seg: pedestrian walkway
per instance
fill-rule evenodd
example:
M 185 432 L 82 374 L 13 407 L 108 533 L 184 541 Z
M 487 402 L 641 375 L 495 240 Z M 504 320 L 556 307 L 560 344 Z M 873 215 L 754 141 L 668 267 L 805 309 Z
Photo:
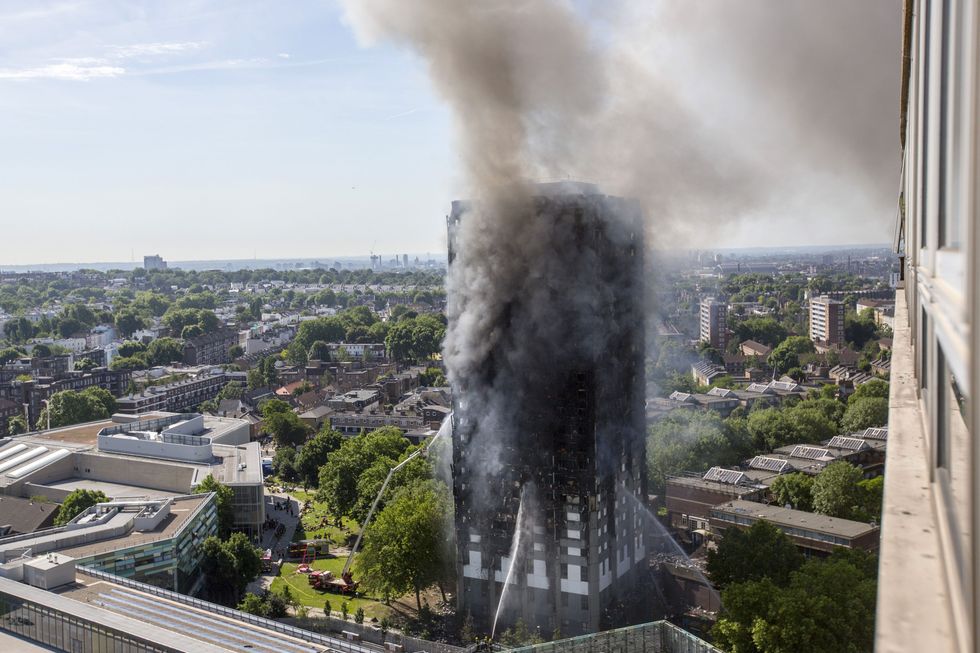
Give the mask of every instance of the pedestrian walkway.
M 267 491 L 265 512 L 271 527 L 264 530 L 258 546 L 262 551 L 271 550 L 274 566 L 272 571 L 264 572 L 247 586 L 246 591 L 256 594 L 260 594 L 269 589 L 273 580 L 278 574 L 278 563 L 285 558 L 300 518 L 300 504 L 296 499 L 283 492 L 273 493 Z M 278 538 L 276 533 L 280 524 L 285 528 Z

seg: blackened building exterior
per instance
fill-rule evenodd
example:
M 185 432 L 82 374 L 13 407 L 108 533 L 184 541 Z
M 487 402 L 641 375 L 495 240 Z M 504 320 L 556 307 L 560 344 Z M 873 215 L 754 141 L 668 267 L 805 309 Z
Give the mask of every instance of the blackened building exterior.
M 646 565 L 641 496 L 645 497 L 643 269 L 641 214 L 635 203 L 601 194 L 587 184 L 538 185 L 529 216 L 555 256 L 523 262 L 529 270 L 523 285 L 496 289 L 506 298 L 492 328 L 500 336 L 469 378 L 454 378 L 453 485 L 456 533 L 459 611 L 485 626 L 492 625 L 511 564 L 516 529 L 523 533 L 497 631 L 521 619 L 547 636 L 557 628 L 564 635 L 592 632 L 620 621 Z M 457 241 L 472 205 L 456 201 L 448 218 L 450 279 L 456 266 L 467 266 L 466 251 Z M 451 292 L 468 292 L 450 282 Z

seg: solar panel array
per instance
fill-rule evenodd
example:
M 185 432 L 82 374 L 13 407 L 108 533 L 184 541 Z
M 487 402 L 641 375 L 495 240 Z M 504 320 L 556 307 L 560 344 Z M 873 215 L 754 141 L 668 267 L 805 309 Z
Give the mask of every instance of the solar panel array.
M 888 431 L 887 427 L 879 428 L 872 427 L 866 429 L 863 434 L 862 437 L 870 439 L 881 440 L 887 440 Z
M 729 389 L 725 388 L 716 387 L 709 390 L 707 394 L 709 395 L 723 397 L 737 397 L 736 393 Z
M 695 401 L 691 394 L 678 391 L 674 391 L 669 398 L 672 400 L 688 403 Z
M 836 436 L 829 441 L 827 446 L 832 448 L 849 449 L 847 450 L 860 451 L 869 448 L 869 446 L 865 441 L 861 439 L 843 436 Z
M 796 383 L 792 382 L 777 381 L 773 381 L 770 385 L 772 389 L 790 392 L 798 390 L 800 386 Z
M 791 457 L 815 460 L 823 458 L 832 458 L 830 450 L 802 445 L 797 445 L 792 451 L 790 455 Z
M 747 387 L 747 391 L 750 392 L 766 394 L 772 394 L 772 390 L 768 385 L 759 383 L 752 383 Z
M 788 461 L 784 459 L 765 456 L 755 456 L 749 464 L 750 469 L 755 469 L 782 473 L 794 470 L 792 465 Z
M 726 469 L 721 467 L 713 467 L 703 476 L 703 480 L 723 483 L 733 485 L 740 485 L 746 483 L 746 475 L 742 472 L 735 470 Z

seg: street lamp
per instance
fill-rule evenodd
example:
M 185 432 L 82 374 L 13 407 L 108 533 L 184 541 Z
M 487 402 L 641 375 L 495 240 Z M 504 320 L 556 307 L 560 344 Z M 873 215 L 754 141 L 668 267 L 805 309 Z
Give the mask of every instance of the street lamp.
M 46 430 L 50 431 L 50 400 L 42 399 L 41 402 L 45 405 L 46 411 L 46 418 L 47 422 L 46 426 Z

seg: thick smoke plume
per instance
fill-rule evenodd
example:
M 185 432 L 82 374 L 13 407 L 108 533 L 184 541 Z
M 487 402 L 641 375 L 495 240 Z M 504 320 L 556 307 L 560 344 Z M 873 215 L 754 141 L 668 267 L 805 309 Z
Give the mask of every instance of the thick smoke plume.
M 705 234 L 724 237 L 739 221 L 768 216 L 767 232 L 798 235 L 811 219 L 823 225 L 879 223 L 883 241 L 892 212 L 898 168 L 898 79 L 900 63 L 900 0 L 777 0 L 658 2 L 533 0 L 343 0 L 351 22 L 365 42 L 388 40 L 414 51 L 425 61 L 435 88 L 453 109 L 459 153 L 468 186 L 463 195 L 477 201 L 456 237 L 461 264 L 450 272 L 450 327 L 444 355 L 453 382 L 473 378 L 501 336 L 496 329 L 516 287 L 530 287 L 529 277 L 548 285 L 540 262 L 555 252 L 545 223 L 531 219 L 529 180 L 579 179 L 598 182 L 605 192 L 638 199 L 647 217 L 651 245 L 702 247 Z M 526 354 L 516 341 L 515 358 Z
M 413 50 L 426 62 L 435 88 L 454 110 L 458 149 L 469 186 L 462 195 L 492 201 L 511 200 L 514 186 L 528 180 L 580 179 L 600 183 L 604 191 L 641 200 L 658 246 L 703 246 L 707 226 L 717 245 L 738 232 L 737 224 L 763 225 L 772 238 L 799 239 L 800 226 L 814 220 L 828 228 L 816 235 L 826 242 L 886 240 L 896 200 L 899 157 L 897 125 L 902 11 L 900 0 L 688 0 L 681 2 L 602 0 L 483 0 L 474 3 L 451 0 L 343 0 L 351 21 L 365 41 L 389 40 Z
M 449 328 L 443 351 L 450 380 L 457 390 L 469 461 L 457 469 L 472 477 L 466 492 L 486 493 L 487 506 L 514 501 L 513 478 L 498 478 L 512 460 L 515 442 L 533 419 L 532 401 L 562 398 L 562 369 L 553 369 L 556 362 L 591 370 L 630 329 L 622 322 L 643 323 L 642 306 L 626 290 L 630 275 L 612 266 L 603 271 L 601 258 L 630 250 L 634 209 L 604 207 L 598 215 L 622 214 L 622 224 L 606 223 L 604 239 L 616 250 L 589 249 L 572 219 L 578 208 L 559 199 L 543 203 L 533 181 L 577 179 L 599 183 L 603 192 L 636 199 L 647 218 L 647 241 L 657 247 L 702 246 L 705 233 L 721 239 L 741 220 L 786 215 L 768 231 L 799 237 L 804 221 L 841 215 L 843 225 L 870 218 L 880 224 L 884 241 L 898 173 L 898 80 L 900 64 L 900 0 L 772 0 L 651 2 L 535 0 L 342 0 L 351 22 L 365 41 L 389 40 L 410 49 L 424 60 L 435 88 L 452 109 L 469 204 L 451 239 L 457 264 L 449 266 Z M 613 371 L 633 364 L 635 352 L 624 352 L 622 360 L 605 361 Z M 517 505 L 505 506 L 498 514 L 517 514 Z M 541 397 L 514 397 L 541 388 Z M 631 433 L 609 439 L 630 443 Z M 629 455 L 630 445 L 612 455 Z

